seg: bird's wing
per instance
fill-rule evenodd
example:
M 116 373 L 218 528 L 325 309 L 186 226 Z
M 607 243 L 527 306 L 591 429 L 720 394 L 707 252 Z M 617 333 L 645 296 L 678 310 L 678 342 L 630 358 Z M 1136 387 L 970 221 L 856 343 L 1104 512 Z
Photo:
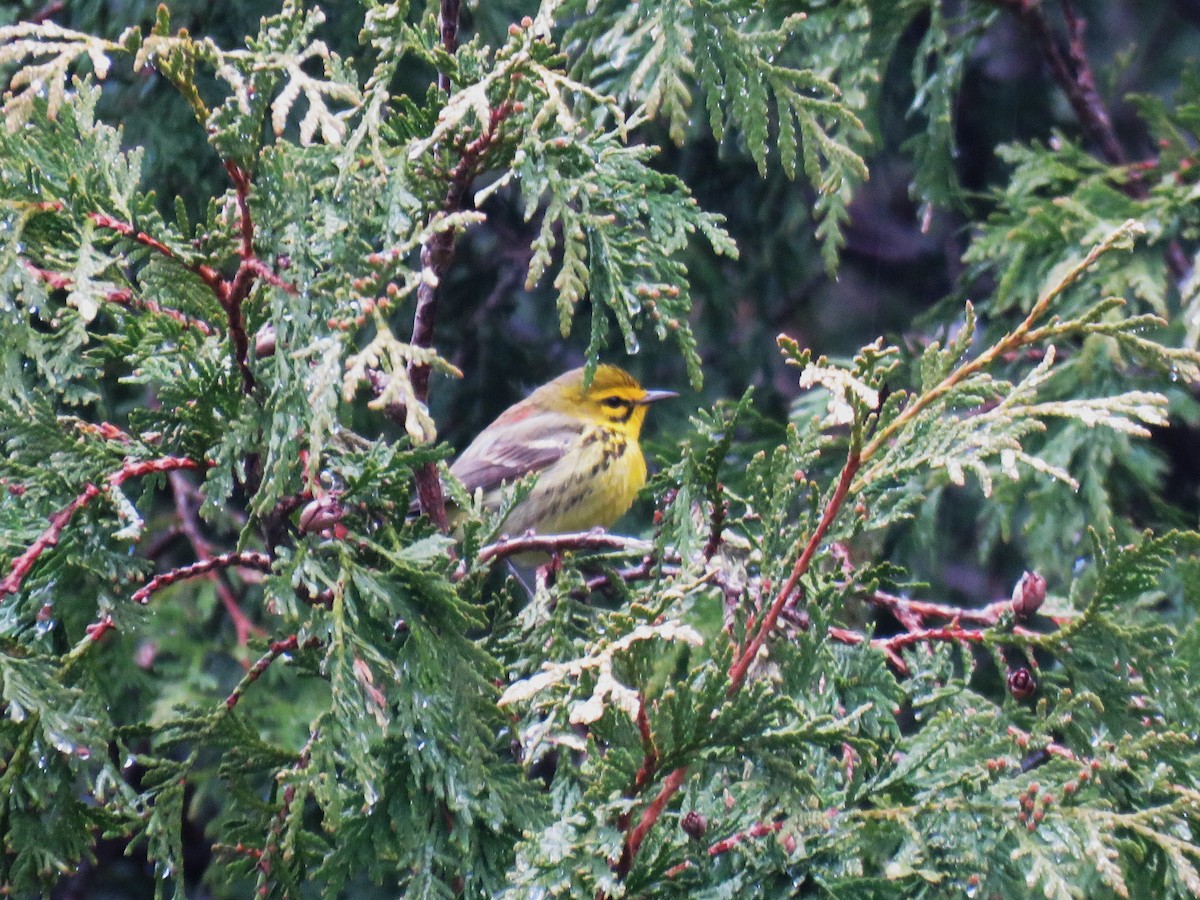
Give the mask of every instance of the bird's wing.
M 503 428 L 489 427 L 475 439 L 451 466 L 450 472 L 461 481 L 469 493 L 481 488 L 485 493 L 529 474 L 543 470 L 557 461 L 578 441 L 583 430 L 583 423 L 561 413 L 545 411 L 514 421 L 505 422 Z

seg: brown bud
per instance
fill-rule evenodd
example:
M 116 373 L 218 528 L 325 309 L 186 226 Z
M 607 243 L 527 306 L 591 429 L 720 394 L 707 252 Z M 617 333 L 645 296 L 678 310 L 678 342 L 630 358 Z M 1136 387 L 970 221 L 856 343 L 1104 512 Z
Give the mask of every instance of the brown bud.
M 255 336 L 255 354 L 256 358 L 266 358 L 274 355 L 276 347 L 276 333 L 274 328 L 269 322 L 260 328 Z
M 1007 686 L 1010 693 L 1015 699 L 1022 700 L 1032 696 L 1038 687 L 1036 681 L 1029 668 L 1022 667 L 1008 671 Z
M 1046 579 L 1036 572 L 1026 571 L 1015 585 L 1012 596 L 1012 607 L 1015 614 L 1019 617 L 1024 618 L 1034 615 L 1044 602 L 1046 595 Z
M 685 833 L 691 838 L 698 839 L 703 838 L 707 831 L 707 821 L 705 817 L 694 810 L 685 813 L 680 822 L 680 826 Z
M 341 519 L 344 512 L 340 504 L 334 496 L 327 494 L 311 501 L 302 509 L 299 519 L 299 527 L 302 533 L 324 532 L 336 525 Z

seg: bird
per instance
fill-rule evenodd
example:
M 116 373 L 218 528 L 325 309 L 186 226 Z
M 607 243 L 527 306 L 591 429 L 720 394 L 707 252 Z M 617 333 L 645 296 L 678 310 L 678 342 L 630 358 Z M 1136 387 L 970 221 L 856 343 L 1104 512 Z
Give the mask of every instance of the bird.
M 673 391 L 644 389 L 633 376 L 615 365 L 599 364 L 590 383 L 585 388 L 585 369 L 577 368 L 558 376 L 504 411 L 475 438 L 449 468 L 471 496 L 481 491 L 485 509 L 498 509 L 504 487 L 528 475 L 538 475 L 532 489 L 509 513 L 502 527 L 507 534 L 559 534 L 610 526 L 628 510 L 647 478 L 647 467 L 638 441 L 649 405 L 679 395 Z

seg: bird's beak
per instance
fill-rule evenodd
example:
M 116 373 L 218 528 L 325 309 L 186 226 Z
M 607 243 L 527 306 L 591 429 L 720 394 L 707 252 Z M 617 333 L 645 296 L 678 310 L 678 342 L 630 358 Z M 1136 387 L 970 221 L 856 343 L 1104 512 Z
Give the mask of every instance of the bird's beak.
M 637 401 L 638 405 L 647 405 L 659 401 L 667 399 L 674 398 L 679 396 L 677 392 L 666 390 L 650 390 L 645 392 L 644 396 Z

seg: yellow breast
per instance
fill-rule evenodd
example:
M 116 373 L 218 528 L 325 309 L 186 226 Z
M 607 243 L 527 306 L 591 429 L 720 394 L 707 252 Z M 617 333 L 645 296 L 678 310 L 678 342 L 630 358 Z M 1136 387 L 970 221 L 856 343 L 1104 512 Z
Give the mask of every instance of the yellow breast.
M 503 531 L 514 535 L 533 529 L 542 535 L 587 530 L 599 526 L 608 528 L 627 511 L 646 480 L 647 470 L 643 455 L 636 440 L 629 440 L 617 430 L 599 427 L 581 433 L 578 445 L 563 455 L 561 459 L 543 470 L 529 496 L 516 507 L 505 522 Z

